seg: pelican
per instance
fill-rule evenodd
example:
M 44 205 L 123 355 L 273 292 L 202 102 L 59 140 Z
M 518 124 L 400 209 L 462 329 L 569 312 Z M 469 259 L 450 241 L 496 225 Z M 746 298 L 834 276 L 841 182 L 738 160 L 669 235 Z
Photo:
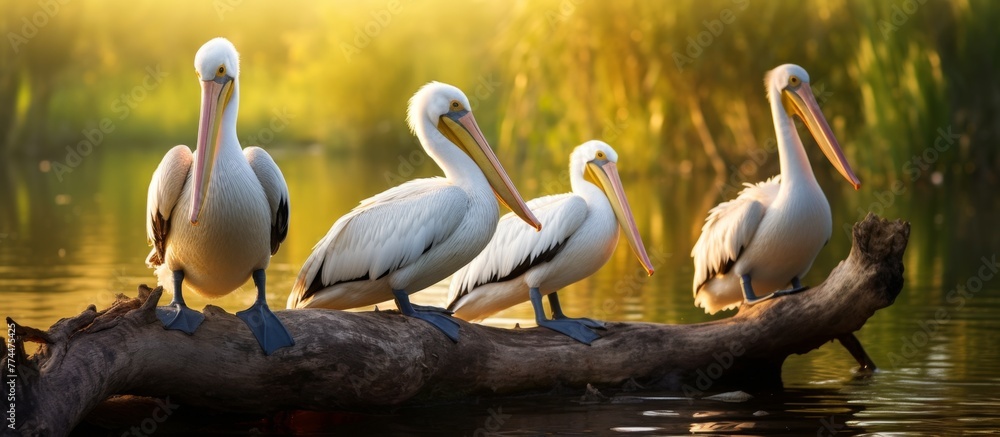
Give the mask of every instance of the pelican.
M 157 308 L 157 315 L 165 327 L 193 334 L 204 319 L 203 315 L 187 307 L 184 301 L 182 284 L 202 296 L 217 297 L 228 294 L 252 277 L 257 290 L 257 300 L 249 309 L 236 313 L 247 324 L 266 354 L 295 343 L 281 322 L 268 308 L 265 297 L 265 268 L 287 234 L 289 213 L 289 194 L 283 175 L 268 153 L 257 147 L 241 148 L 236 131 L 239 96 L 239 57 L 234 45 L 224 38 L 215 38 L 203 45 L 196 54 L 194 65 L 200 80 L 202 98 L 196 151 L 192 153 L 188 146 L 180 145 L 168 151 L 154 173 L 149 188 L 147 206 L 147 236 L 153 247 L 146 264 L 155 269 L 160 285 L 173 284 L 174 300 L 167 306 Z
M 525 204 L 489 146 L 476 122 L 468 99 L 457 87 L 433 81 L 422 87 L 410 100 L 407 114 L 408 124 L 429 156 L 443 169 L 445 176 L 410 181 L 363 201 L 349 213 L 339 219 L 319 242 L 301 269 L 287 303 L 288 308 L 316 308 L 347 309 L 393 299 L 402 314 L 426 321 L 439 329 L 453 341 L 458 342 L 458 324 L 443 309 L 410 304 L 408 295 L 442 280 L 473 259 L 488 243 L 496 228 L 499 214 L 494 195 L 523 220 L 536 229 L 542 226 Z
M 557 293 L 559 289 L 590 276 L 608 261 L 618 242 L 620 224 L 635 254 L 650 276 L 654 271 L 637 229 L 617 171 L 618 154 L 608 144 L 594 140 L 580 145 L 571 153 L 569 169 L 572 192 L 542 197 L 529 202 L 527 206 L 540 217 L 543 227 L 542 232 L 534 232 L 510 214 L 504 216 L 488 246 L 470 263 L 457 272 L 451 281 L 448 307 L 457 317 L 468 320 L 478 320 L 528 299 L 533 305 L 537 324 L 561 333 L 586 344 L 600 337 L 589 328 L 602 328 L 604 324 L 588 319 L 567 318 L 562 312 Z M 545 317 L 541 298 L 546 294 L 553 314 L 552 320 Z
M 695 266 L 693 285 L 695 304 L 711 314 L 736 307 L 743 303 L 752 304 L 774 297 L 791 294 L 804 290 L 800 280 L 809 270 L 818 253 L 831 237 L 832 225 L 830 206 L 814 175 L 791 116 L 800 117 L 834 167 L 858 190 L 860 185 L 822 113 L 810 88 L 808 72 L 796 65 L 785 63 L 766 74 L 765 83 L 778 141 L 781 174 L 758 184 L 747 184 L 736 199 L 720 204 L 710 211 L 700 237 L 691 253 Z

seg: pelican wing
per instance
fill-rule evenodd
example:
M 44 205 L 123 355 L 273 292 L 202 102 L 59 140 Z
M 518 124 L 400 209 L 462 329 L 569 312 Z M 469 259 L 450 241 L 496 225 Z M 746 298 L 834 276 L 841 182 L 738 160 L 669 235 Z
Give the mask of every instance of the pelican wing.
M 258 147 L 248 147 L 243 151 L 246 158 L 262 186 L 269 204 L 271 215 L 271 233 L 270 246 L 272 255 L 276 253 L 281 243 L 285 240 L 288 230 L 290 199 L 287 185 L 279 168 L 267 152 Z
M 746 188 L 741 191 L 737 198 L 720 204 L 710 211 L 700 237 L 691 252 L 695 265 L 693 287 L 695 296 L 703 284 L 717 275 L 727 273 L 752 239 L 768 207 L 776 196 L 780 185 L 780 174 L 757 184 L 744 184 Z
M 586 219 L 589 210 L 584 199 L 571 193 L 541 197 L 526 203 L 543 225 L 541 231 L 537 231 L 512 213 L 508 213 L 500 219 L 497 229 L 487 247 L 472 261 L 456 273 L 451 280 L 448 300 L 450 308 L 461 298 L 477 287 L 488 283 L 501 282 L 520 276 L 534 266 L 552 260 L 566 242 Z
M 155 267 L 163 263 L 167 239 L 169 234 L 171 223 L 171 215 L 179 200 L 190 172 L 193 160 L 193 154 L 187 146 L 179 145 L 168 151 L 153 174 L 148 190 L 146 226 L 148 243 L 154 246 L 146 261 L 148 266 Z
M 437 244 L 447 239 L 461 223 L 469 208 L 469 198 L 466 192 L 441 178 L 430 178 L 411 181 L 363 201 L 349 213 L 338 220 L 327 234 L 316 246 L 300 272 L 288 302 L 301 302 L 319 290 L 339 283 L 380 278 L 409 265 Z

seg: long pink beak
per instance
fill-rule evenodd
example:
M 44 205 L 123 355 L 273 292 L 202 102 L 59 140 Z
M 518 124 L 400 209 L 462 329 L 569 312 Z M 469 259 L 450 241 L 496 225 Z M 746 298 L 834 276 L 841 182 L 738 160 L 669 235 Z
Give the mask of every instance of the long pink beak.
M 221 116 L 232 85 L 232 81 L 202 80 L 202 97 L 197 144 L 195 153 L 196 157 L 194 172 L 194 181 L 190 220 L 192 224 L 197 225 L 199 217 L 205 203 L 217 154 L 219 149 Z

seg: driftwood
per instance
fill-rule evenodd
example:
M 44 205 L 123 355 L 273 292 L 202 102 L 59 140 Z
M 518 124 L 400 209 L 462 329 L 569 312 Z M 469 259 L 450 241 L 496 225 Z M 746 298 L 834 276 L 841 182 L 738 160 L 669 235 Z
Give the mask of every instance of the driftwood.
M 242 321 L 216 306 L 205 307 L 206 320 L 193 336 L 163 329 L 153 312 L 163 290 L 140 287 L 138 298 L 120 297 L 110 308 L 99 311 L 92 306 L 79 315 L 59 321 L 46 332 L 17 325 L 10 356 L 2 360 L 4 399 L 14 380 L 17 430 L 23 435 L 65 435 L 102 401 L 116 394 L 169 397 L 170 402 L 219 410 L 266 413 L 299 409 L 314 410 L 365 409 L 482 397 L 549 392 L 552 388 L 619 387 L 625 383 L 663 390 L 678 390 L 694 398 L 735 386 L 745 390 L 781 388 L 781 366 L 788 355 L 805 353 L 833 339 L 852 337 L 875 311 L 891 304 L 902 288 L 902 257 L 909 235 L 908 223 L 886 221 L 870 216 L 854 227 L 854 245 L 848 258 L 840 263 L 823 283 L 806 292 L 743 308 L 735 316 L 712 322 L 688 325 L 612 322 L 590 347 L 543 328 L 500 329 L 461 322 L 461 342 L 453 344 L 427 323 L 391 312 L 347 312 L 324 310 L 294 310 L 277 312 L 297 343 L 266 357 Z M 43 342 L 36 355 L 25 357 L 23 341 Z

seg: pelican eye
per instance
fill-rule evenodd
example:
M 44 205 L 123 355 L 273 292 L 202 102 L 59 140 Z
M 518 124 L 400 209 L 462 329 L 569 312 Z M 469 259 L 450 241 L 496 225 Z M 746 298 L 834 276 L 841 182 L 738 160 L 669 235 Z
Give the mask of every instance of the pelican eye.
M 226 72 L 225 66 L 224 65 L 220 65 L 217 71 L 217 76 L 223 76 Z
M 461 103 L 456 100 L 452 100 L 450 104 L 451 111 L 452 110 L 460 110 L 462 107 Z
M 800 79 L 796 76 L 790 76 L 789 80 L 789 84 L 792 86 L 798 86 L 800 83 Z
M 601 160 L 606 159 L 606 154 L 602 151 L 598 151 L 596 155 L 596 159 L 600 159 Z

